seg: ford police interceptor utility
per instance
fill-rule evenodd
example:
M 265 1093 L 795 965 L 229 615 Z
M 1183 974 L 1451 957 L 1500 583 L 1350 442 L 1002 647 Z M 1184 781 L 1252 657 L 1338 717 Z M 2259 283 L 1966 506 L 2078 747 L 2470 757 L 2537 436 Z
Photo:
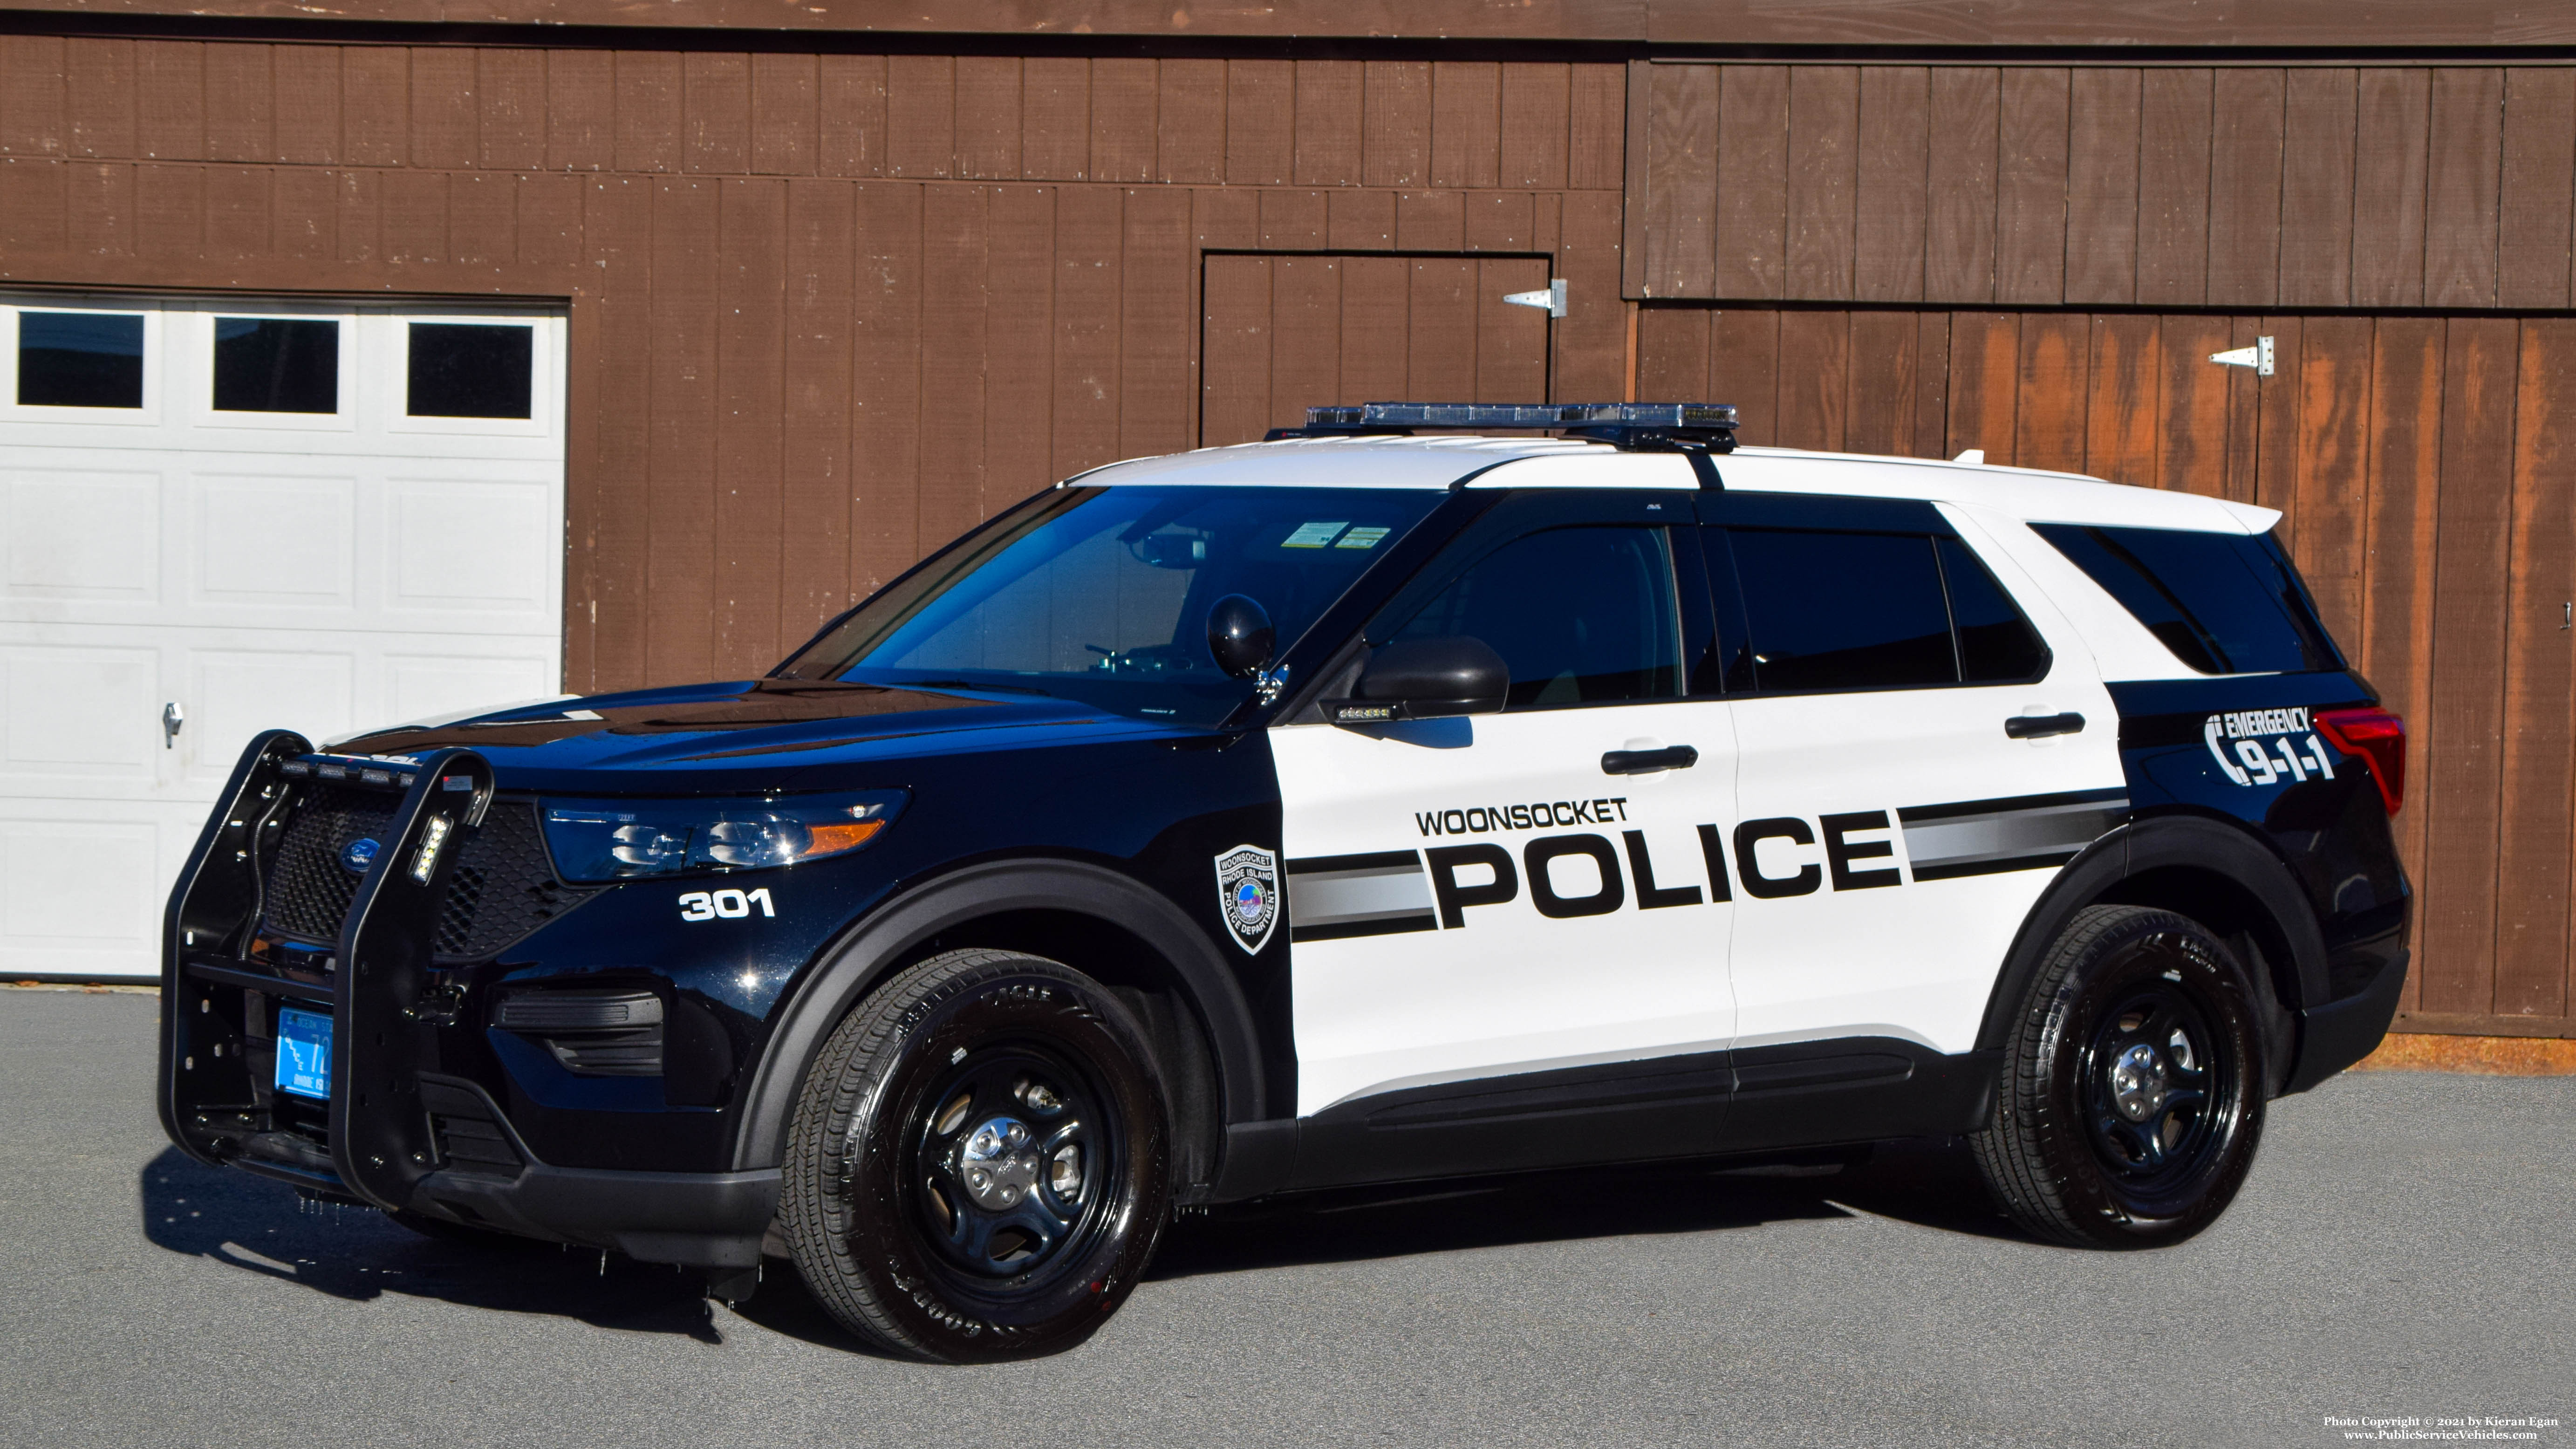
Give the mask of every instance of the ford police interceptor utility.
M 1964 1134 L 1999 1206 L 2039 1239 L 2098 1248 L 2167 1245 L 2208 1225 L 2245 1180 L 2270 1097 L 2307 1088 L 2371 1051 L 2393 1019 L 2411 902 L 2387 824 L 2403 793 L 2403 728 L 2339 654 L 2259 507 L 2028 470 L 1730 447 L 1733 410 L 1705 405 L 1333 408 L 1267 442 L 1108 465 L 991 519 L 839 618 L 763 679 L 562 700 L 315 744 L 276 730 L 247 749 L 169 904 L 160 1109 L 183 1150 L 440 1233 L 515 1233 L 699 1268 L 735 1296 L 769 1252 L 852 1331 L 900 1352 L 953 1361 L 1027 1356 L 1078 1341 L 1130 1292 L 1174 1210 L 1303 1189 L 1675 1157 L 1754 1161 L 1909 1135 Z M 1421 436 L 1454 426 L 1557 435 Z

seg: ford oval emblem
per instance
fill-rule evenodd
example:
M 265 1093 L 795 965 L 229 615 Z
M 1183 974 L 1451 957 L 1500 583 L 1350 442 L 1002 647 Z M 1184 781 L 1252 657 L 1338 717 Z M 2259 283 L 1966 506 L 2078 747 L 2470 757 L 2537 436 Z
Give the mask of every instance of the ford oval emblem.
M 371 838 L 360 838 L 351 841 L 340 851 L 340 862 L 350 872 L 363 875 L 369 868 L 380 849 L 379 842 Z

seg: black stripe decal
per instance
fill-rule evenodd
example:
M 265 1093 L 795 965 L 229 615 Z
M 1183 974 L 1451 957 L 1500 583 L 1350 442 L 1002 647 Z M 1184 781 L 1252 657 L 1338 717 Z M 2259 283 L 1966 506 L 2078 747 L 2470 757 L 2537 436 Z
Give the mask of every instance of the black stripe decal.
M 1430 911 L 1379 918 L 1338 921 L 1309 926 L 1292 926 L 1289 934 L 1292 943 L 1336 940 L 1436 930 L 1436 916 Z
M 2128 792 L 2124 787 L 2098 790 L 2039 795 L 1901 808 L 1897 813 L 1900 824 L 1922 823 L 1966 816 L 2015 813 L 2074 805 L 2117 802 L 2126 804 Z
M 1397 851 L 1292 859 L 1284 862 L 1284 872 L 1291 875 L 1355 871 L 1387 871 L 1420 869 L 1420 859 L 1414 850 Z
M 1918 866 L 1912 869 L 1912 878 L 1919 883 L 1982 875 L 2061 866 L 2080 852 L 2072 850 L 2047 854 Z

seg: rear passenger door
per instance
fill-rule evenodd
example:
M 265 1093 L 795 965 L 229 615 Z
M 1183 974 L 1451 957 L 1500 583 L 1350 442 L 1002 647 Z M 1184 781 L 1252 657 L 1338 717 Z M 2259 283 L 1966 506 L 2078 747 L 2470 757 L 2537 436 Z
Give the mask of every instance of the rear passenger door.
M 1971 1049 L 1997 972 L 2021 921 L 2057 868 L 2126 811 L 2114 709 L 2085 649 L 2011 564 L 1980 548 L 1932 504 L 1910 501 L 1726 493 L 1702 501 L 1703 530 L 1739 753 L 1737 822 L 1727 843 L 1741 894 L 1732 955 L 1739 1067 L 1815 1053 L 1792 1045 L 1849 1039 L 1849 1049 L 1902 1058 L 1888 1038 L 1948 1055 Z

